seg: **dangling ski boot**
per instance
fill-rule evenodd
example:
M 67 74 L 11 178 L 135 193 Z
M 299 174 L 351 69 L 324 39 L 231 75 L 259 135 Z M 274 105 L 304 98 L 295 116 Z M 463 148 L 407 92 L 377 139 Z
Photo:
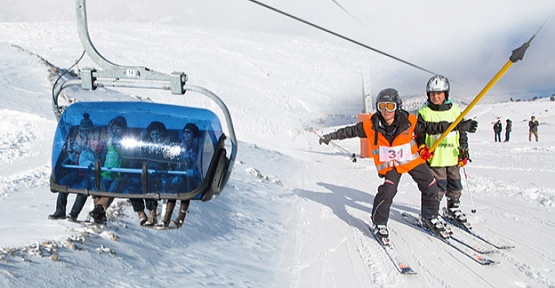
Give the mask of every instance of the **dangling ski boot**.
M 140 210 L 138 211 L 137 211 L 139 219 L 139 224 L 142 226 L 147 222 L 148 218 L 145 213 L 144 210 Z
M 424 227 L 425 228 L 437 236 L 441 238 L 447 239 L 450 238 L 450 234 L 446 227 L 447 227 L 445 221 L 439 216 L 434 216 L 433 218 L 427 219 L 421 217 L 420 220 L 420 226 Z
M 148 219 L 144 224 L 144 226 L 153 226 L 157 224 L 157 210 L 155 209 L 151 210 L 150 210 Z
M 96 204 L 94 209 L 88 213 L 93 218 L 95 223 L 100 224 L 104 224 L 108 221 L 107 220 L 106 212 L 104 208 L 101 204 Z
M 188 211 L 190 200 L 184 200 L 181 202 L 180 209 L 180 210 L 177 218 L 171 222 L 175 224 L 177 228 L 179 228 L 183 225 L 185 218 L 186 214 Z
M 171 221 L 171 218 L 176 202 L 175 200 L 168 200 L 168 202 L 166 204 L 166 209 L 164 215 L 161 220 L 161 226 L 164 227 L 168 227 Z
M 391 244 L 389 237 L 389 232 L 387 226 L 383 225 L 374 225 L 372 229 L 372 232 L 380 244 L 384 246 L 390 246 Z

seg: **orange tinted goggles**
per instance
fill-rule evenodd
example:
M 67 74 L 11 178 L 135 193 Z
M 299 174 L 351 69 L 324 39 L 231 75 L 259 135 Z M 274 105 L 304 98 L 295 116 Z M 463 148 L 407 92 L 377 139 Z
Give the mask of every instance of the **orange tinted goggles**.
M 379 112 L 384 112 L 382 111 L 386 110 L 390 112 L 394 112 L 396 110 L 397 106 L 395 102 L 379 102 L 377 106 L 377 108 Z

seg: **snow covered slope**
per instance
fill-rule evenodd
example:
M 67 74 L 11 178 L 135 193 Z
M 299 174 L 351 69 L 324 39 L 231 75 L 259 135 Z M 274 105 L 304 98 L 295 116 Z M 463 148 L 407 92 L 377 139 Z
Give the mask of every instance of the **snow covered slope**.
M 360 108 L 360 76 L 357 66 L 362 56 L 340 44 L 299 37 L 263 33 L 139 24 L 95 24 L 97 48 L 110 59 L 122 64 L 143 65 L 158 71 L 184 71 L 190 75 L 190 83 L 203 86 L 219 94 L 230 108 L 240 143 L 236 166 L 226 189 L 220 197 L 205 203 L 193 202 L 184 227 L 178 230 L 160 231 L 141 228 L 127 200 L 116 201 L 109 211 L 109 224 L 105 229 L 46 219 L 54 210 L 56 195 L 49 192 L 50 148 L 56 122 L 50 110 L 50 73 L 47 65 L 39 56 L 58 67 L 69 67 L 82 52 L 71 23 L 0 23 L 0 121 L 0 252 L 0 287 L 71 287 L 83 285 L 122 287 L 316 287 L 555 287 L 555 247 L 550 242 L 555 235 L 553 165 L 555 158 L 555 103 L 545 99 L 534 102 L 480 104 L 468 115 L 480 122 L 478 132 L 470 137 L 470 154 L 473 161 L 466 169 L 473 205 L 466 190 L 463 199 L 463 207 L 477 230 L 500 242 L 516 245 L 515 249 L 498 252 L 488 256 L 502 263 L 493 267 L 482 267 L 444 244 L 407 225 L 401 218 L 401 212 L 419 213 L 419 192 L 409 176 L 404 176 L 392 210 L 390 225 L 394 242 L 419 275 L 400 276 L 365 229 L 376 187 L 381 183 L 370 160 L 362 159 L 354 163 L 330 146 L 320 146 L 311 129 L 323 132 L 354 123 Z M 492 123 L 496 117 L 513 119 L 512 141 L 508 143 L 493 143 Z M 158 102 L 205 105 L 200 99 L 183 98 L 152 91 L 136 91 L 130 97 L 148 97 Z M 527 142 L 527 122 L 531 114 L 540 121 L 540 142 Z M 355 139 L 337 143 L 358 154 L 359 141 Z M 78 67 L 93 66 L 86 58 Z M 469 214 L 471 208 L 477 208 L 477 214 Z

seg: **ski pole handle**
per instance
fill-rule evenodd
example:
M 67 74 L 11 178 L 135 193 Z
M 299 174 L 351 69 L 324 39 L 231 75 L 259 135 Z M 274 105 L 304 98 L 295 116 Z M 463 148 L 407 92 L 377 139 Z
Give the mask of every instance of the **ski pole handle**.
M 340 146 L 332 141 L 328 142 L 337 149 L 344 153 L 348 156 L 350 157 L 352 162 L 356 162 L 357 161 L 355 153 L 352 153 L 346 149 Z M 313 133 L 321 139 L 324 139 L 324 137 L 316 132 L 315 130 L 312 130 Z

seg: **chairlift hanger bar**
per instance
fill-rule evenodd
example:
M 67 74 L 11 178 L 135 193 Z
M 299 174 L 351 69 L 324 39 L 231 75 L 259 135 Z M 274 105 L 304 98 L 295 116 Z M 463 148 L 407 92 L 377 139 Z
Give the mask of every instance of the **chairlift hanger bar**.
M 58 86 L 54 85 L 53 90 L 53 111 L 58 120 L 64 108 L 58 105 L 58 98 L 62 90 L 72 86 L 81 86 L 82 89 L 89 90 L 94 90 L 99 87 L 145 88 L 152 89 L 170 90 L 173 94 L 182 95 L 186 92 L 185 84 L 188 79 L 186 74 L 182 72 L 174 72 L 171 74 L 166 74 L 154 71 L 146 67 L 138 66 L 121 66 L 113 63 L 104 58 L 95 48 L 89 35 L 86 8 L 86 0 L 75 0 L 76 6 L 76 12 L 77 28 L 80 40 L 86 54 L 98 65 L 105 70 L 98 70 L 94 68 L 82 68 L 79 74 L 79 80 L 71 80 L 60 83 Z M 227 109 L 224 105 L 221 110 L 227 110 L 223 113 L 228 113 Z
M 86 69 L 81 74 L 84 89 L 93 90 L 96 88 L 96 83 L 100 84 L 113 83 L 108 86 L 121 87 L 134 87 L 132 81 L 153 81 L 151 85 L 143 85 L 137 88 L 147 88 L 171 90 L 173 94 L 177 94 L 181 95 L 185 93 L 183 87 L 188 78 L 184 72 L 175 72 L 169 75 L 151 70 L 147 67 L 135 66 L 121 66 L 113 63 L 104 58 L 96 49 L 92 43 L 88 30 L 88 26 L 86 10 L 86 0 L 76 0 L 76 9 L 78 33 L 82 44 L 88 56 L 104 70 L 100 71 L 93 69 Z M 128 84 L 118 85 L 117 82 L 121 79 L 128 79 L 133 80 Z M 106 82 L 103 78 L 109 79 Z

